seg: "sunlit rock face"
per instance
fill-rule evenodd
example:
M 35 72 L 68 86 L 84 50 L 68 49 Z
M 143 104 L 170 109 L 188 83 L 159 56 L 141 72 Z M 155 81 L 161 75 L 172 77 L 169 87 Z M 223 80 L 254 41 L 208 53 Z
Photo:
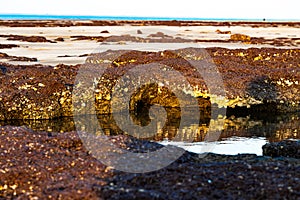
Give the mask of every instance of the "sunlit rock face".
M 12 65 L 5 63 L 1 63 L 0 80 L 0 120 L 15 119 L 51 119 L 66 116 L 74 116 L 74 108 L 81 114 L 108 114 L 112 112 L 112 104 L 116 105 L 114 111 L 121 111 L 126 108 L 136 115 L 140 112 L 147 111 L 152 105 L 159 105 L 168 110 L 191 106 L 190 96 L 198 101 L 197 106 L 203 114 L 209 118 L 212 107 L 226 107 L 233 112 L 240 110 L 245 111 L 266 112 L 291 112 L 299 110 L 300 94 L 300 84 L 299 49 L 233 49 L 235 50 L 220 48 L 196 49 L 189 48 L 172 51 L 153 52 L 131 51 L 122 52 L 118 51 L 110 51 L 98 54 L 94 54 L 89 57 L 84 65 L 72 66 L 63 65 L 51 66 L 34 65 L 30 66 Z M 72 101 L 74 96 L 74 88 L 85 84 L 84 81 L 74 83 L 81 68 L 88 64 L 90 73 L 97 74 L 104 62 L 108 66 L 99 77 L 93 77 L 93 91 L 81 86 L 77 92 L 83 94 L 83 98 L 74 106 Z M 226 93 L 226 98 L 222 99 L 217 95 L 212 94 L 217 88 L 210 90 L 203 76 L 203 71 L 205 76 L 213 78 L 208 68 L 215 65 L 222 80 L 222 86 Z M 159 66 L 161 71 L 149 71 L 149 77 L 166 81 L 151 83 L 143 83 L 140 78 L 141 73 L 147 74 L 142 69 L 152 64 Z M 200 72 L 196 70 L 191 61 L 201 61 Z M 173 71 L 178 72 L 183 77 L 168 75 Z M 86 99 L 93 99 L 93 104 L 86 104 Z M 135 77 L 127 75 L 134 69 Z M 128 101 L 124 101 L 125 95 L 129 96 Z M 117 58 L 109 55 L 120 54 Z M 175 83 L 171 84 L 167 81 Z

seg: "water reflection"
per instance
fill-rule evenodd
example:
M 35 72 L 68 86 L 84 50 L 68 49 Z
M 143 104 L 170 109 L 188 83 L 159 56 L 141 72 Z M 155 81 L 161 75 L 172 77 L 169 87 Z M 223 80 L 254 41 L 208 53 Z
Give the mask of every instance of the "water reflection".
M 278 141 L 286 139 L 300 139 L 300 113 L 290 113 L 282 115 L 266 114 L 261 113 L 257 115 L 237 116 L 232 115 L 225 118 L 225 125 L 219 122 L 219 120 L 209 120 L 209 118 L 201 117 L 199 124 L 184 124 L 184 129 L 178 133 L 178 129 L 180 121 L 180 117 L 175 115 L 169 116 L 165 124 L 158 122 L 157 127 L 158 132 L 153 136 L 149 136 L 149 139 L 160 141 L 167 140 L 171 141 L 177 133 L 181 135 L 181 141 L 191 140 L 191 136 L 193 142 L 199 142 L 203 141 L 206 134 L 207 134 L 208 128 L 215 130 L 221 130 L 221 134 L 219 141 L 229 138 L 236 137 L 241 137 L 256 138 L 261 137 L 265 138 L 269 141 Z M 73 118 L 67 117 L 63 118 L 50 120 L 20 120 L 0 121 L 1 126 L 7 125 L 22 126 L 26 126 L 34 130 L 40 131 L 57 132 L 67 132 L 76 130 Z M 98 122 L 93 122 L 88 119 L 92 116 L 83 116 L 86 118 L 85 122 L 98 123 L 106 135 L 112 135 L 123 134 L 123 132 L 115 122 L 112 115 L 98 115 Z M 144 120 L 149 120 L 149 116 L 144 116 L 142 115 L 138 117 L 140 118 L 132 117 L 136 124 L 145 124 Z

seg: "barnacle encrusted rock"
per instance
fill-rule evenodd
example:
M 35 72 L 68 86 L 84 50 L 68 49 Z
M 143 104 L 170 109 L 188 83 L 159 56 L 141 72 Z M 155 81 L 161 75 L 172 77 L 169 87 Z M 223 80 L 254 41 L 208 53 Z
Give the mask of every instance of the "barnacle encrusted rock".
M 133 51 L 109 51 L 91 55 L 84 65 L 71 66 L 59 65 L 54 67 L 38 65 L 26 66 L 12 65 L 1 62 L 0 85 L 0 119 L 48 119 L 74 115 L 72 101 L 74 82 L 79 69 L 88 66 L 93 74 L 100 70 L 100 64 L 104 63 L 108 66 L 101 77 L 94 77 L 93 90 L 89 90 L 85 87 L 77 87 L 84 82 L 76 82 L 77 91 L 84 95 L 74 109 L 78 110 L 82 114 L 90 114 L 96 111 L 97 114 L 112 113 L 111 106 L 112 101 L 117 105 L 116 111 L 121 111 L 129 105 L 129 109 L 135 114 L 149 109 L 151 105 L 159 104 L 167 109 L 176 109 L 180 106 L 192 106 L 186 98 L 181 100 L 172 92 L 172 87 L 181 90 L 182 94 L 196 98 L 201 111 L 209 117 L 211 106 L 226 107 L 235 110 L 239 108 L 255 111 L 265 111 L 288 112 L 300 110 L 300 82 L 299 49 L 279 49 L 267 48 L 235 49 L 213 48 L 201 49 L 189 48 L 172 51 L 151 52 Z M 151 63 L 156 63 L 166 67 L 165 72 L 172 70 L 179 72 L 186 81 L 170 76 L 166 77 L 170 82 L 174 80 L 177 84 L 171 87 L 166 84 L 141 84 L 139 76 L 126 78 L 128 72 L 140 66 L 146 66 Z M 225 100 L 214 94 L 209 89 L 202 74 L 213 79 L 213 73 L 207 69 L 217 69 L 224 84 L 217 87 L 222 87 L 226 93 Z M 199 74 L 191 61 L 202 61 Z M 130 100 L 124 102 L 122 98 L 131 91 Z M 94 99 L 96 104 L 86 105 L 86 99 Z M 164 72 L 154 73 L 150 76 L 163 77 Z M 118 86 L 118 81 L 122 78 L 125 87 Z M 207 68 L 215 64 L 216 68 Z M 115 90 L 119 95 L 113 96 Z M 140 84 L 139 88 L 134 87 Z
M 1 83 L 0 94 L 1 105 L 0 116 L 0 120 L 13 119 L 49 119 L 64 116 L 71 116 L 73 115 L 72 111 L 71 92 L 74 78 L 76 74 L 76 70 L 79 67 L 71 66 L 59 65 L 55 67 L 38 65 L 28 66 L 16 66 L 3 63 L 0 65 L 6 68 L 5 73 L 0 74 L 0 85 Z

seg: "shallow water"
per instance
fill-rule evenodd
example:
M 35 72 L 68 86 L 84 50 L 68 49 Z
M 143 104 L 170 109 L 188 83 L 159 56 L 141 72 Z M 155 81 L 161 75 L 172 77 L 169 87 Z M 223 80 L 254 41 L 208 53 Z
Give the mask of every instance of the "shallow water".
M 113 115 L 103 115 L 99 116 L 97 121 L 92 120 L 94 116 L 84 116 L 76 119 L 69 117 L 51 120 L 18 120 L 4 121 L 0 122 L 1 126 L 7 125 L 22 126 L 26 126 L 34 130 L 52 132 L 58 132 L 62 133 L 76 130 L 86 131 L 90 132 L 88 127 L 98 127 L 100 131 L 95 131 L 95 134 L 115 135 L 120 134 L 127 134 L 132 135 L 141 139 L 152 140 L 157 141 L 162 144 L 170 144 L 178 146 L 190 151 L 198 153 L 211 152 L 223 154 L 253 153 L 258 155 L 262 154 L 262 146 L 266 143 L 272 141 L 280 141 L 286 139 L 300 139 L 300 113 L 290 113 L 282 115 L 271 114 L 263 114 L 261 113 L 256 115 L 236 116 L 231 115 L 226 117 L 213 120 L 208 118 L 201 118 L 198 124 L 190 124 L 186 123 L 180 127 L 180 119 L 176 118 L 168 119 L 164 125 L 161 121 L 156 124 L 156 134 L 147 134 L 135 131 L 129 132 L 124 132 L 120 127 L 125 128 L 126 124 L 116 124 Z M 148 115 L 140 115 L 139 119 L 133 118 L 135 123 L 143 129 L 151 119 Z M 208 142 L 206 137 L 210 134 L 216 136 L 214 141 Z M 121 112 L 119 115 L 123 115 Z

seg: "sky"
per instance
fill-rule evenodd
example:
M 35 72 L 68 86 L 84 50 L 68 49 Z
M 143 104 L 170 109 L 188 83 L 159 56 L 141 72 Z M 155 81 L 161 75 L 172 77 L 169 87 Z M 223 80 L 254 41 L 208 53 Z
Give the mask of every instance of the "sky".
M 20 14 L 65 15 L 81 15 L 104 16 L 126 16 L 149 17 L 168 17 L 207 18 L 224 18 L 247 19 L 300 19 L 300 0 L 214 0 L 180 0 L 182 1 L 170 0 L 113 0 L 0 0 L 0 14 Z

